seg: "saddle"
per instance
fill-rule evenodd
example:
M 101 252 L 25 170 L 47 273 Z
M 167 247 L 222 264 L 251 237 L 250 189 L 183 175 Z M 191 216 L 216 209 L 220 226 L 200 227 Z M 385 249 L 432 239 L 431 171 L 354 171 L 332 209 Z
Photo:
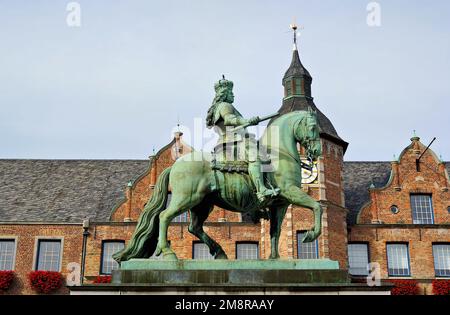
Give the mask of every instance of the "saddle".
M 243 173 L 248 174 L 248 167 L 249 163 L 248 156 L 248 151 L 245 151 L 245 146 L 246 144 L 240 141 L 236 141 L 228 143 L 221 143 L 215 146 L 213 153 L 213 157 L 211 161 L 211 166 L 212 170 L 216 170 L 227 173 Z M 262 165 L 271 165 L 271 160 L 269 156 L 263 151 L 257 149 L 256 153 Z M 258 146 L 259 149 L 259 143 Z
M 214 148 L 213 155 L 211 162 L 212 176 L 212 190 L 217 191 L 224 202 L 231 208 L 245 208 L 249 209 L 248 214 L 253 222 L 256 223 L 261 219 L 269 220 L 270 216 L 267 206 L 272 201 L 269 199 L 265 202 L 261 203 L 256 196 L 256 191 L 249 174 L 249 161 L 241 158 L 236 147 L 242 143 L 236 142 L 231 145 L 229 143 L 225 152 L 223 142 Z M 262 165 L 265 165 L 268 169 L 272 169 L 271 164 L 272 164 L 269 156 L 258 151 L 258 157 Z M 267 187 L 274 188 L 273 175 L 269 172 L 263 172 L 263 179 Z M 234 187 L 240 187 L 238 190 Z

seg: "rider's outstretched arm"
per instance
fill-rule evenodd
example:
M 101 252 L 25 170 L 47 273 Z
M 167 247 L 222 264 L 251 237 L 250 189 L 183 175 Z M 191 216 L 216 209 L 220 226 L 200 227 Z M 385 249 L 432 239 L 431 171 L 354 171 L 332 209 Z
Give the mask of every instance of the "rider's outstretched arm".
M 248 120 L 239 115 L 236 115 L 234 108 L 230 105 L 225 105 L 221 108 L 220 113 L 222 118 L 223 118 L 225 127 L 226 126 L 239 126 L 247 124 L 252 122 L 252 119 Z
M 223 105 L 220 111 L 220 114 L 224 121 L 224 125 L 227 126 L 239 126 L 244 124 L 248 121 L 242 117 L 238 115 L 236 115 L 236 113 L 234 109 L 231 105 L 225 104 L 227 105 Z

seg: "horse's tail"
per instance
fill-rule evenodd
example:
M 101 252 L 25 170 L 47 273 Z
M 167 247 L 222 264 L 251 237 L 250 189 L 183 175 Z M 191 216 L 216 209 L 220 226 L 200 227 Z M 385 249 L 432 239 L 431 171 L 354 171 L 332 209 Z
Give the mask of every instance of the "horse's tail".
M 126 261 L 132 258 L 149 258 L 154 252 L 157 246 L 159 230 L 159 214 L 165 209 L 168 197 L 169 175 L 172 167 L 168 167 L 160 175 L 155 186 L 153 194 L 144 209 L 140 217 L 135 230 L 127 247 L 121 251 L 113 255 L 113 257 L 117 262 Z

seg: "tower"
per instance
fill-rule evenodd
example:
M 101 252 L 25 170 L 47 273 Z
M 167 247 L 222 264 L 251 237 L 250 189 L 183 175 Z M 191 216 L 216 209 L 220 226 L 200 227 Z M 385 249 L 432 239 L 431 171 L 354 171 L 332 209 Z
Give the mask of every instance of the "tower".
M 284 93 L 281 106 L 278 112 L 282 115 L 293 111 L 310 109 L 316 112 L 318 121 L 323 152 L 316 165 L 316 176 L 311 180 L 302 183 L 302 187 L 306 192 L 320 202 L 324 210 L 322 223 L 323 227 L 321 235 L 316 243 L 318 258 L 327 258 L 340 261 L 340 268 L 347 268 L 347 227 L 346 222 L 347 210 L 345 206 L 343 178 L 343 157 L 348 145 L 339 135 L 331 122 L 317 107 L 312 96 L 312 77 L 308 70 L 302 64 L 297 44 L 297 25 L 291 25 L 294 35 L 293 49 L 291 62 L 282 79 L 282 84 L 284 88 Z M 300 258 L 301 244 L 299 240 L 302 231 L 309 229 L 312 225 L 312 215 L 310 210 L 294 207 L 289 207 L 283 229 L 285 231 L 286 249 L 284 256 L 288 258 Z M 299 146 L 300 155 L 304 157 L 304 149 Z

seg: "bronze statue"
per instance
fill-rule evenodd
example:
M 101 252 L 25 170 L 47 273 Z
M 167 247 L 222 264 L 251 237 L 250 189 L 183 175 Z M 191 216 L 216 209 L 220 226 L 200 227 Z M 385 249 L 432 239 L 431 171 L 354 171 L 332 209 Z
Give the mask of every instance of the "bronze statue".
M 240 143 L 245 143 L 239 136 L 250 140 L 245 127 L 260 122 L 258 117 L 247 120 L 232 106 L 234 99 L 232 91 L 233 85 L 232 81 L 222 80 L 215 85 L 216 95 L 213 104 L 208 112 L 207 125 L 217 127 L 221 138 L 213 156 L 202 152 L 193 152 L 181 157 L 170 167 L 164 170 L 159 176 L 153 194 L 143 210 L 134 233 L 127 247 L 113 256 L 116 261 L 120 262 L 135 258 L 145 258 L 162 253 L 164 259 L 177 259 L 167 240 L 167 232 L 170 222 L 177 216 L 190 210 L 190 219 L 189 232 L 196 236 L 207 245 L 215 259 L 227 259 L 227 255 L 219 244 L 206 234 L 203 228 L 203 224 L 215 206 L 236 212 L 251 214 L 254 219 L 266 218 L 270 220 L 271 250 L 270 259 L 279 259 L 278 245 L 281 227 L 288 206 L 292 204 L 313 210 L 314 216 L 314 227 L 304 235 L 303 242 L 311 242 L 320 235 L 322 211 L 320 204 L 301 189 L 301 161 L 297 147 L 297 141 L 304 147 L 309 158 L 315 161 L 322 153 L 316 113 L 311 111 L 295 111 L 276 118 L 268 127 L 259 141 L 260 146 L 266 148 L 270 158 L 251 157 L 247 160 L 234 159 Z M 220 148 L 232 142 L 233 159 L 229 159 Z M 261 165 L 264 161 L 272 166 L 272 172 L 261 172 Z M 251 155 L 255 146 L 250 139 L 251 150 L 245 145 L 245 155 Z M 171 203 L 166 207 L 169 185 L 172 193 Z M 261 209 L 268 209 L 267 218 Z M 231 126 L 233 130 L 226 130 Z
M 259 117 L 254 117 L 250 119 L 244 119 L 232 104 L 234 101 L 233 86 L 233 82 L 223 79 L 215 83 L 215 89 L 216 95 L 210 108 L 207 115 L 206 122 L 208 128 L 214 128 L 220 135 L 218 146 L 216 146 L 216 153 L 225 153 L 222 160 L 227 160 L 227 156 L 231 156 L 233 160 L 241 161 L 243 160 L 248 163 L 248 172 L 256 188 L 258 198 L 261 202 L 265 202 L 266 196 L 277 196 L 280 190 L 276 188 L 267 188 L 264 182 L 262 170 L 261 157 L 254 135 L 248 133 L 245 127 L 258 124 L 261 121 Z M 233 154 L 235 146 L 243 150 L 245 154 Z M 230 129 L 230 127 L 243 127 L 238 129 L 234 128 Z M 231 150 L 231 154 L 225 154 Z

